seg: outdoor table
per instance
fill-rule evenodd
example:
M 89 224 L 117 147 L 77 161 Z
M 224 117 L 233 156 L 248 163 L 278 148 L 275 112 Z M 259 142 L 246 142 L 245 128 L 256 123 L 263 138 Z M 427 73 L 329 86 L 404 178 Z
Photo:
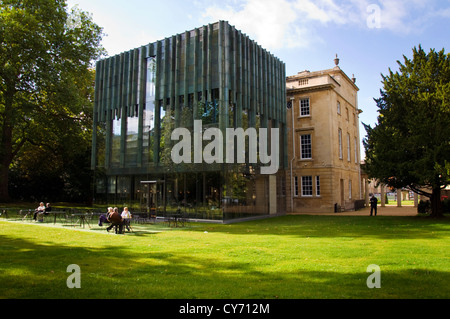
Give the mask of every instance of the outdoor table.
M 47 214 L 52 214 L 54 217 L 54 224 L 56 224 L 56 220 L 58 215 L 63 215 L 67 213 L 63 211 L 52 211 Z
M 89 227 L 90 228 L 91 228 L 90 224 L 87 218 L 86 219 L 87 215 L 86 213 L 74 213 L 76 214 L 72 214 L 72 218 L 73 217 L 77 218 L 76 223 L 75 221 L 74 225 L 80 223 L 80 228 L 82 225 L 84 229 L 85 227 L 85 223 L 87 223 Z
M 171 223 L 171 222 L 176 226 L 174 227 L 178 227 L 178 220 L 183 216 L 180 214 L 171 214 L 167 216 L 169 217 L 168 218 L 169 228 Z

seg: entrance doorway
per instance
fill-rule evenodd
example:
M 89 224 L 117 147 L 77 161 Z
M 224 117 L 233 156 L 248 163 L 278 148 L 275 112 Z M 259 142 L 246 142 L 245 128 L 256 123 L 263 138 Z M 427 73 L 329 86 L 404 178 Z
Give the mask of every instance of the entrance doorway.
M 151 214 L 149 215 L 157 217 L 156 216 L 165 211 L 164 181 L 140 181 L 140 212 Z

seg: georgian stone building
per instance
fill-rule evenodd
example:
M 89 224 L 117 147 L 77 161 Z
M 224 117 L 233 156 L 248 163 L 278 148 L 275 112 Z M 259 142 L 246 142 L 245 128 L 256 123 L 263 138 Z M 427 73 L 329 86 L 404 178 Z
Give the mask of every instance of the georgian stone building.
M 288 106 L 287 116 L 288 134 L 288 155 L 289 167 L 286 172 L 287 180 L 291 182 L 291 187 L 287 191 L 287 206 L 289 212 L 333 212 L 336 208 L 340 210 L 351 210 L 355 208 L 355 201 L 363 198 L 363 186 L 361 185 L 359 120 L 358 95 L 359 88 L 355 84 L 356 80 L 347 76 L 339 67 L 339 59 L 335 58 L 335 68 L 316 72 L 304 71 L 292 76 L 287 77 L 286 83 Z

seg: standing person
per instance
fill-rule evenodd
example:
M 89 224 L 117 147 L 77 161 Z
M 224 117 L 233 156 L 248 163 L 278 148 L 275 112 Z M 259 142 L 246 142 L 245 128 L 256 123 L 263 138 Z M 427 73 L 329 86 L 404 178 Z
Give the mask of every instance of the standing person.
M 372 195 L 372 198 L 370 200 L 370 207 L 371 205 L 370 216 L 374 215 L 373 214 L 374 211 L 375 215 L 376 217 L 377 215 L 377 207 L 378 199 L 374 196 L 376 195 Z
M 130 227 L 131 217 L 132 217 L 130 212 L 129 211 L 128 207 L 124 207 L 124 209 L 121 215 L 122 219 L 123 219 L 123 223 L 126 227 L 129 232 L 130 232 Z

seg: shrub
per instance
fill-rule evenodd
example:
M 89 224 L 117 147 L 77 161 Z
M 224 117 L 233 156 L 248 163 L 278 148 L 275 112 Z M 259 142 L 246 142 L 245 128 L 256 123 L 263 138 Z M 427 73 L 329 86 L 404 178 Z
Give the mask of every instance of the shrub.
M 426 201 L 420 200 L 418 206 L 418 213 L 421 214 L 426 214 L 431 213 L 431 203 L 430 201 Z
M 450 212 L 450 199 L 446 198 L 442 201 L 442 205 L 443 211 L 444 213 L 449 214 Z

